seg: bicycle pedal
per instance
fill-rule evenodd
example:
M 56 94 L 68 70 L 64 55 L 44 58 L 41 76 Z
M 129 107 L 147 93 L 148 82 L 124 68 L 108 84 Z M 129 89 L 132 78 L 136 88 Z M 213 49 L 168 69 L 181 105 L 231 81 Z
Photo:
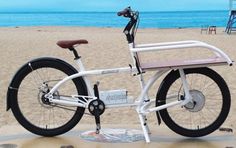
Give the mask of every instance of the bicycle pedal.
M 97 124 L 96 130 L 96 134 L 99 134 L 100 132 L 101 127 L 100 124 Z
M 99 134 L 100 132 L 100 130 L 98 129 L 96 129 L 96 134 Z

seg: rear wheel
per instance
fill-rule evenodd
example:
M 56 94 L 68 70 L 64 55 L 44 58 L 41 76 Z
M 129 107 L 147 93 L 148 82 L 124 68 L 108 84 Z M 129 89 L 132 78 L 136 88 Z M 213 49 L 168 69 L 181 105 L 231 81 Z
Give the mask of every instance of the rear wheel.
M 46 136 L 54 136 L 65 133 L 71 129 L 79 122 L 82 117 L 84 113 L 84 108 L 74 106 L 74 107 L 63 106 L 55 104 L 50 103 L 44 96 L 57 82 L 70 75 L 76 73 L 75 69 L 60 60 L 51 58 L 45 58 L 32 61 L 22 67 L 17 73 L 14 78 L 12 82 L 12 86 L 17 89 L 10 94 L 11 98 L 10 97 L 11 108 L 15 117 L 22 126 L 31 132 L 39 135 Z M 87 91 L 84 82 L 82 78 L 77 78 L 67 82 L 54 93 L 54 97 L 67 96 L 78 94 L 83 95 L 87 95 Z
M 226 83 L 221 76 L 214 71 L 208 68 L 196 68 L 192 69 L 185 69 L 184 72 L 185 72 L 187 81 L 190 87 L 190 93 L 194 101 L 183 106 L 176 106 L 161 110 L 160 113 L 162 119 L 169 128 L 175 132 L 181 135 L 189 137 L 198 137 L 207 135 L 211 133 L 220 127 L 226 119 L 230 109 L 230 104 L 231 102 L 230 97 L 230 93 L 228 87 Z M 179 100 L 184 99 L 185 95 L 179 73 L 178 71 L 172 71 L 165 78 L 157 95 L 156 102 L 156 106 L 164 105 L 175 100 Z

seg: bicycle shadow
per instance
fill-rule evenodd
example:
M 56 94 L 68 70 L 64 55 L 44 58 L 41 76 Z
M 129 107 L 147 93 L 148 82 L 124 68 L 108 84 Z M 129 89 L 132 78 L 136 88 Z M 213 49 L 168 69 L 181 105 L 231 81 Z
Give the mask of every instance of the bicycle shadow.
M 151 142 L 153 143 L 157 143 L 165 145 L 165 147 L 170 148 L 177 148 L 175 147 L 187 148 L 191 147 L 196 146 L 199 148 L 203 148 L 218 147 L 222 147 L 234 148 L 232 147 L 236 145 L 236 137 L 232 134 L 228 134 L 230 135 L 217 135 L 209 136 L 198 138 L 187 138 L 179 136 L 152 136 L 151 138 Z
M 79 144 L 77 143 L 69 137 L 68 136 L 58 137 L 39 137 L 34 135 L 28 134 L 21 134 L 17 135 L 14 135 L 3 137 L 0 138 L 1 139 L 0 142 L 4 144 L 0 144 L 0 148 L 1 148 L 1 145 L 5 148 L 4 146 L 7 145 L 16 145 L 17 148 L 19 147 L 22 148 L 40 148 L 45 147 L 52 148 L 56 147 L 59 148 L 63 146 L 67 146 L 72 145 L 72 146 L 77 145 Z
M 63 146 L 73 146 L 74 148 L 81 147 L 85 148 L 94 147 L 104 147 L 121 148 L 119 147 L 126 148 L 134 147 L 137 148 L 148 148 L 157 147 L 174 148 L 179 147 L 183 148 L 196 147 L 200 148 L 219 147 L 226 147 L 233 148 L 236 144 L 236 139 L 235 135 L 231 134 L 217 135 L 208 136 L 201 138 L 186 138 L 176 135 L 151 135 L 151 143 L 147 143 L 143 140 L 135 142 L 127 143 L 115 143 L 95 142 L 87 141 L 83 139 L 79 136 L 78 131 L 73 131 L 75 132 L 70 132 L 64 135 L 56 137 L 41 137 L 26 133 L 14 135 L 10 135 L 0 138 L 0 143 L 7 144 L 12 143 L 17 145 L 17 147 L 28 148 L 33 148 L 49 147 L 47 148 L 55 147 L 59 148 Z
M 45 147 L 52 148 L 54 147 L 59 148 L 65 146 L 63 147 L 70 146 L 74 146 L 79 144 L 75 142 L 76 141 L 70 139 L 70 137 L 38 137 L 34 138 L 25 140 L 21 143 L 21 147 L 24 148 L 33 148 L 31 147 L 37 148 L 41 148 Z

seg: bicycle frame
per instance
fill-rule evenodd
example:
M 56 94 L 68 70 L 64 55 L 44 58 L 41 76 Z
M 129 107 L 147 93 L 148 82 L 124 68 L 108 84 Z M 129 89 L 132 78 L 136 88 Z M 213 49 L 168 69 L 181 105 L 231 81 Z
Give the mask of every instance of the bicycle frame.
M 150 142 L 149 129 L 146 116 L 150 113 L 156 112 L 159 125 L 162 119 L 169 128 L 181 135 L 189 137 L 198 137 L 207 135 L 220 127 L 225 120 L 230 110 L 231 99 L 229 89 L 225 81 L 218 73 L 211 69 L 203 67 L 226 65 L 232 66 L 233 62 L 222 50 L 206 43 L 192 40 L 184 41 L 144 44 L 134 44 L 135 37 L 139 22 L 139 11 L 132 11 L 130 7 L 121 11 L 116 14 L 130 19 L 123 32 L 126 36 L 133 63 L 126 67 L 92 70 L 86 70 L 77 51 L 74 46 L 88 43 L 86 39 L 78 40 L 64 40 L 56 42 L 58 46 L 70 50 L 74 55 L 77 68 L 58 58 L 45 57 L 32 60 L 22 66 L 17 72 L 13 78 L 8 88 L 7 95 L 7 111 L 11 108 L 15 117 L 22 126 L 33 133 L 44 136 L 55 136 L 66 132 L 73 128 L 80 120 L 86 108 L 95 119 L 97 135 L 101 128 L 100 117 L 104 112 L 106 108 L 131 107 L 136 109 L 146 142 Z M 137 78 L 141 88 L 141 92 L 135 100 L 129 98 L 125 89 L 99 92 L 97 83 L 92 86 L 88 76 L 119 74 L 120 73 L 126 73 Z M 155 52 L 166 50 L 175 50 L 185 48 L 195 49 L 195 47 L 205 48 L 213 52 L 216 57 L 203 59 L 184 60 L 176 61 L 143 63 L 139 57 L 139 53 L 144 52 Z M 186 126 L 179 126 L 175 122 L 169 115 L 169 110 L 163 110 L 177 105 L 177 110 L 173 110 L 173 119 L 178 115 L 183 115 L 179 109 L 189 112 L 190 118 L 186 118 L 180 119 L 182 125 L 182 120 Z M 168 73 L 161 84 L 157 93 L 157 98 L 149 98 L 148 94 L 150 89 L 159 78 L 166 73 Z M 59 120 L 64 116 L 57 108 L 75 112 L 71 118 L 67 118 L 67 112 L 62 123 L 54 122 L 54 107 L 56 109 L 55 114 L 61 114 L 55 118 Z M 67 91 L 70 87 L 62 91 L 58 88 L 65 87 L 66 81 L 72 81 L 79 93 L 71 94 Z M 60 71 L 67 75 L 62 80 L 55 75 L 44 71 L 38 72 L 37 69 L 47 69 L 48 68 Z M 222 107 L 217 105 L 217 111 L 216 120 L 208 121 L 208 117 L 216 110 L 210 108 L 218 103 L 207 103 L 215 100 L 220 100 Z M 145 82 L 144 79 L 144 73 L 152 70 L 156 72 Z M 193 74 L 194 76 L 202 75 L 206 78 L 191 81 L 188 77 Z M 215 97 L 215 88 L 221 92 L 222 101 Z M 21 110 L 21 107 L 29 107 L 34 110 Z M 32 105 L 32 95 L 36 96 Z M 197 116 L 196 120 L 192 120 L 192 116 Z M 207 90 L 211 85 L 214 90 Z M 200 121 L 196 126 L 191 124 Z M 205 101 L 208 106 L 202 110 L 205 105 Z M 37 112 L 42 112 L 39 118 Z M 37 77 L 31 73 L 37 73 Z M 178 81 L 177 87 L 175 87 L 176 81 Z M 34 91 L 27 89 L 32 87 Z M 18 98 L 27 98 L 28 95 L 28 100 Z M 207 81 L 206 85 L 201 83 Z M 53 119 L 51 123 L 51 112 Z M 173 93 L 168 93 L 172 91 L 177 90 Z M 202 93 L 206 90 L 209 93 Z M 32 77 L 27 77 L 30 73 Z M 22 85 L 22 81 L 27 82 Z M 206 120 L 204 113 L 206 110 Z M 31 116 L 33 111 L 35 116 Z M 52 79 L 46 76 L 52 76 Z M 43 77 L 39 74 L 42 72 Z M 209 98 L 208 102 L 205 98 Z M 152 103 L 156 103 L 155 107 Z M 198 116 L 195 112 L 199 112 Z M 24 115 L 28 115 L 29 119 Z M 34 122 L 28 121 L 32 119 Z
M 170 107 L 177 105 L 181 105 L 182 106 L 186 104 L 192 100 L 191 96 L 189 92 L 189 88 L 184 72 L 183 68 L 202 67 L 211 66 L 207 64 L 191 65 L 187 65 L 178 67 L 164 67 L 157 69 L 155 74 L 145 83 L 143 77 L 142 73 L 138 75 L 140 83 L 141 90 L 142 90 L 138 97 L 134 103 L 121 104 L 113 105 L 106 105 L 106 108 L 121 107 L 135 107 L 140 119 L 141 125 L 143 129 L 146 142 L 150 142 L 150 138 L 148 134 L 149 130 L 145 120 L 147 114 L 161 110 Z M 95 75 L 115 74 L 122 73 L 137 73 L 138 71 L 137 67 L 133 66 L 134 67 L 125 67 L 108 69 L 92 70 L 86 71 L 80 59 L 77 59 L 76 62 L 79 66 L 78 73 L 72 75 L 65 78 L 57 83 L 50 91 L 45 97 L 48 97 L 50 102 L 58 104 L 68 105 L 82 107 L 87 108 L 90 100 L 96 99 L 92 87 L 88 78 L 88 76 Z M 184 90 L 185 96 L 186 94 L 185 100 L 179 100 L 171 102 L 167 104 L 155 107 L 149 108 L 150 104 L 156 100 L 149 100 L 148 93 L 149 90 L 157 79 L 165 73 L 172 69 L 176 69 L 179 71 Z M 155 51 L 170 50 L 182 48 L 190 48 L 199 47 L 206 48 L 212 51 L 216 56 L 224 59 L 225 60 L 223 64 L 227 64 L 231 66 L 233 63 L 231 59 L 222 51 L 220 49 L 208 44 L 202 42 L 196 41 L 182 41 L 178 42 L 169 42 L 161 43 L 147 44 L 135 45 L 134 43 L 130 43 L 129 46 L 131 55 L 133 58 L 134 65 L 136 64 L 135 57 L 134 59 L 136 53 L 139 52 Z M 79 98 L 77 97 L 88 98 L 83 101 L 78 99 L 75 101 L 70 101 L 74 99 L 72 99 L 65 97 L 61 97 L 61 99 L 54 99 L 52 94 L 56 92 L 57 89 L 63 85 L 66 81 L 71 80 L 78 77 L 83 77 L 86 84 L 89 96 L 72 96 L 72 98 Z M 173 97 L 172 95 L 167 97 Z

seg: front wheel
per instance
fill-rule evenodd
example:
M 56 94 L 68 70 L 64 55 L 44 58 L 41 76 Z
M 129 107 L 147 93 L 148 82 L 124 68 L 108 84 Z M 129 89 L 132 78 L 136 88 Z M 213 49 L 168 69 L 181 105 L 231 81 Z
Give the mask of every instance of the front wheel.
M 217 73 L 211 69 L 207 68 L 194 68 L 192 69 L 185 69 L 184 72 L 188 83 L 190 88 L 190 94 L 193 98 L 193 102 L 190 102 L 183 106 L 176 106 L 165 109 L 159 111 L 162 119 L 169 128 L 175 132 L 181 135 L 189 137 L 199 137 L 207 135 L 211 133 L 220 127 L 226 119 L 230 109 L 230 104 L 231 102 L 230 97 L 230 93 L 227 85 L 223 78 Z M 164 105 L 175 100 L 183 100 L 185 96 L 180 75 L 178 70 L 169 73 L 164 80 L 157 94 L 156 99 L 156 106 Z
M 67 76 L 74 74 L 77 72 L 74 68 L 65 62 L 61 60 L 53 58 L 41 58 L 29 62 L 26 64 L 17 72 L 10 85 L 13 89 L 8 92 L 8 100 L 13 113 L 18 122 L 25 128 L 29 131 L 38 135 L 47 136 L 54 136 L 62 134 L 68 131 L 74 127 L 80 120 L 84 113 L 84 108 L 75 106 L 71 107 L 54 104 L 50 103 L 44 96 L 55 84 Z M 53 95 L 56 97 L 60 98 L 60 96 L 68 96 L 78 94 L 83 95 L 87 95 L 87 91 L 86 86 L 82 78 L 76 78 L 66 83 L 57 90 Z

